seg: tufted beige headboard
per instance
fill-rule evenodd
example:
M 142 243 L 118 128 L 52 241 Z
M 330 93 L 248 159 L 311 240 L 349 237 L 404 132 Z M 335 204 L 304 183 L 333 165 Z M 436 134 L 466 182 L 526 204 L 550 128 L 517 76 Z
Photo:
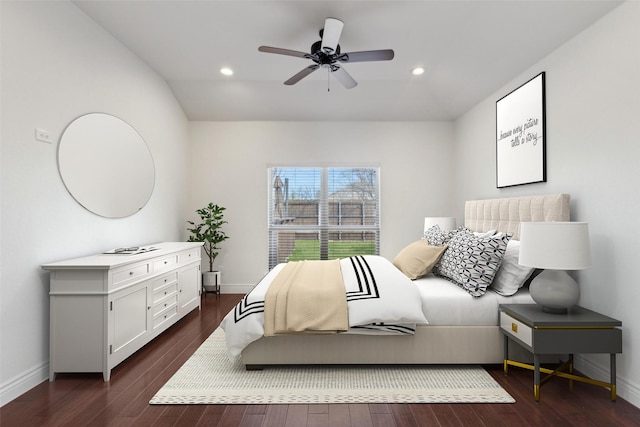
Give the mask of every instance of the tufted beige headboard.
M 513 239 L 519 240 L 520 228 L 520 222 L 543 221 L 570 221 L 570 211 L 569 202 L 571 197 L 567 194 L 553 194 L 551 195 L 527 196 L 521 197 L 467 201 L 465 205 L 465 214 L 464 225 L 473 231 L 486 231 L 494 229 L 500 232 L 514 233 Z

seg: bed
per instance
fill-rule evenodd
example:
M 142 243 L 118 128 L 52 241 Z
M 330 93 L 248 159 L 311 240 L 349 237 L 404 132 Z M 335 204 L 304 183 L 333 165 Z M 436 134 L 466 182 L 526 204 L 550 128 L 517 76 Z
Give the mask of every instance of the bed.
M 504 341 L 498 327 L 498 305 L 502 303 L 533 303 L 526 285 L 507 292 L 489 287 L 482 296 L 478 297 L 447 279 L 430 273 L 426 276 L 412 281 L 420 296 L 422 310 L 429 324 L 416 323 L 414 335 L 387 335 L 342 333 L 330 334 L 261 336 L 244 346 L 239 356 L 247 369 L 261 369 L 269 365 L 312 364 L 492 364 L 503 363 Z M 546 195 L 466 201 L 464 212 L 464 226 L 476 235 L 500 233 L 508 234 L 512 242 L 518 243 L 520 222 L 537 221 L 570 221 L 569 194 Z M 518 347 L 508 349 L 516 360 L 519 353 L 522 360 L 528 359 Z M 233 310 L 223 319 L 223 329 L 231 323 Z M 444 254 L 440 261 L 444 264 Z

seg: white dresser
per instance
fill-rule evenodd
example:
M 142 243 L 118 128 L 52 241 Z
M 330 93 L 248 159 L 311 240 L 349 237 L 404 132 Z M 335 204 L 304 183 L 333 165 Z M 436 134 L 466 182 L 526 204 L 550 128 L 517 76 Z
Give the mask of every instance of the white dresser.
M 110 370 L 195 308 L 200 308 L 201 279 L 200 262 L 202 243 L 180 242 L 166 242 L 152 245 L 154 250 L 137 254 L 102 254 L 42 265 L 43 269 L 50 271 L 50 381 L 54 381 L 56 373 L 67 372 L 102 372 L 105 382 L 110 379 Z

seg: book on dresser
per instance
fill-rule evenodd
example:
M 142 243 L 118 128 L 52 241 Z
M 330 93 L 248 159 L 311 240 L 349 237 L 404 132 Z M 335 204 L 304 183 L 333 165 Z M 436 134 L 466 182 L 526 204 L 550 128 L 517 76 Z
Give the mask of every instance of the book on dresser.
M 101 372 L 105 381 L 109 380 L 112 369 L 143 346 L 194 309 L 200 309 L 201 281 L 201 242 L 165 242 L 153 245 L 153 251 L 135 251 L 131 254 L 100 254 L 41 265 L 43 269 L 50 272 L 50 381 L 54 381 L 57 373 L 70 373 Z

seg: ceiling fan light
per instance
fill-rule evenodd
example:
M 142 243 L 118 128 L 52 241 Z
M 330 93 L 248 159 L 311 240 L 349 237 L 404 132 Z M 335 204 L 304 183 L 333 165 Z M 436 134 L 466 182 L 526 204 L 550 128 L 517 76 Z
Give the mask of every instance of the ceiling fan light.
M 224 67 L 220 69 L 220 73 L 226 76 L 230 76 L 233 75 L 233 71 L 232 69 L 227 67 Z
M 411 70 L 412 75 L 414 75 L 416 76 L 424 74 L 425 70 L 423 67 L 416 67 Z

